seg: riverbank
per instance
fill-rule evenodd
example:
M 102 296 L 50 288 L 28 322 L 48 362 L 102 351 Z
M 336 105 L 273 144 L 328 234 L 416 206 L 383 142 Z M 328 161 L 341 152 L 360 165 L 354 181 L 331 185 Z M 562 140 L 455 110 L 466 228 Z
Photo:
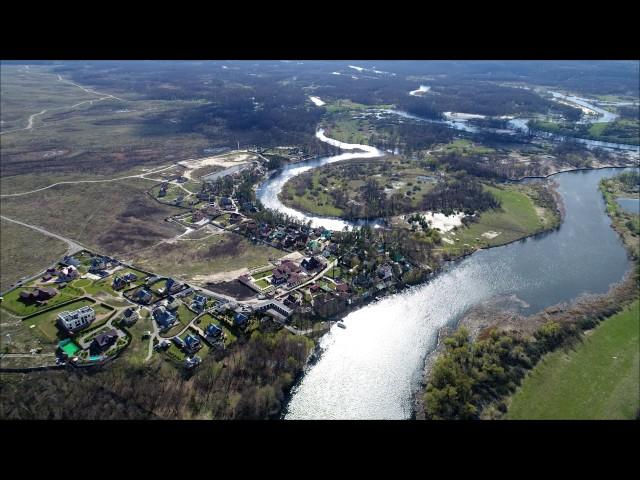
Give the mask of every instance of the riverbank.
M 637 299 L 639 275 L 640 269 L 638 265 L 638 236 L 629 233 L 629 224 L 624 220 L 612 215 L 610 227 L 616 231 L 622 240 L 629 256 L 635 261 L 635 266 L 626 272 L 622 280 L 611 286 L 607 293 L 598 295 L 583 295 L 571 302 L 558 304 L 532 315 L 524 316 L 519 312 L 523 302 L 515 296 L 508 298 L 494 298 L 473 307 L 459 320 L 454 328 L 440 329 L 436 349 L 428 355 L 425 364 L 422 386 L 414 397 L 415 418 L 426 419 L 424 401 L 428 385 L 434 381 L 434 364 L 445 355 L 451 357 L 452 353 L 447 348 L 444 339 L 451 338 L 451 333 L 464 331 L 468 339 L 468 348 L 472 351 L 495 336 L 504 335 L 511 338 L 510 342 L 523 342 L 525 346 L 534 352 L 533 357 L 579 340 L 583 330 L 590 329 L 597 325 L 602 318 L 606 318 L 620 311 L 624 306 Z M 508 400 L 502 401 L 509 393 L 503 392 L 496 398 L 487 398 L 478 402 L 481 410 L 476 414 L 481 418 L 500 418 L 507 410 Z M 617 212 L 614 195 L 607 196 L 602 186 L 606 184 L 607 180 L 603 180 L 601 187 L 606 203 L 608 213 Z M 557 337 L 556 343 L 548 345 L 541 341 L 550 330 L 551 326 Z M 432 407 L 437 404 L 432 392 L 430 399 Z M 538 361 L 524 366 L 525 370 L 531 369 Z M 515 382 L 523 373 L 513 373 Z

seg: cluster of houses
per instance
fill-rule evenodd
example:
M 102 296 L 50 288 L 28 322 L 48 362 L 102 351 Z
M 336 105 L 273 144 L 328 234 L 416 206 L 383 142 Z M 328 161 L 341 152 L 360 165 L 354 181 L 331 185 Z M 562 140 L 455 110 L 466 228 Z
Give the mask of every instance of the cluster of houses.
M 41 280 L 44 282 L 51 282 L 59 284 L 66 283 L 70 282 L 80 277 L 80 273 L 75 265 L 67 265 L 59 268 L 49 268 L 42 277 Z
M 120 265 L 120 262 L 113 258 L 107 256 L 97 255 L 90 259 L 89 269 L 89 273 L 95 274 L 103 277 L 109 275 L 108 271 Z
M 289 288 L 293 288 L 307 281 L 317 273 L 326 267 L 327 261 L 324 257 L 318 256 L 306 257 L 299 265 L 290 260 L 282 261 L 273 272 L 271 279 L 272 284 L 278 286 L 285 285 Z
M 240 225 L 238 232 L 243 234 L 253 241 L 260 241 L 268 244 L 275 248 L 291 251 L 308 251 L 311 255 L 320 254 L 326 257 L 336 253 L 338 247 L 336 243 L 332 242 L 332 232 L 321 227 L 313 229 L 303 225 L 299 225 L 291 224 L 287 226 L 283 225 L 278 225 L 274 226 L 264 222 L 258 222 L 252 219 Z

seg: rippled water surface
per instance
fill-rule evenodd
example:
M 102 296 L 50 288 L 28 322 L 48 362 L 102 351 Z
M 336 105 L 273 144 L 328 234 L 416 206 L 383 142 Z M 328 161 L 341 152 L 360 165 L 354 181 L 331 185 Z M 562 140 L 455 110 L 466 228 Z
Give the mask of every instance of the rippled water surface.
M 451 324 L 474 305 L 500 295 L 514 295 L 526 303 L 525 313 L 532 313 L 562 301 L 568 301 L 584 293 L 601 293 L 607 291 L 610 285 L 620 280 L 630 266 L 624 247 L 610 225 L 598 187 L 599 179 L 617 174 L 619 169 L 600 170 L 566 173 L 555 176 L 566 207 L 566 219 L 559 230 L 502 247 L 481 251 L 451 266 L 431 282 L 366 306 L 345 317 L 346 329 L 333 328 L 321 341 L 322 354 L 317 362 L 308 368 L 302 380 L 294 389 L 285 418 L 290 419 L 407 419 L 412 413 L 412 395 L 419 386 L 425 354 L 434 346 L 438 328 Z

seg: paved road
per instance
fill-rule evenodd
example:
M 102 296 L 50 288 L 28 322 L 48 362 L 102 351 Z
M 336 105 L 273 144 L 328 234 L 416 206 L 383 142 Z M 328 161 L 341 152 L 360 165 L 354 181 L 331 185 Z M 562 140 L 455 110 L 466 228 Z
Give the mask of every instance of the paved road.
M 3 215 L 0 215 L 1 219 L 35 230 L 48 236 L 50 236 L 67 243 L 68 247 L 68 251 L 67 256 L 87 248 L 82 245 L 66 237 L 56 234 L 45 229 L 40 227 L 24 223 L 7 217 Z
M 29 228 L 62 241 L 68 245 L 66 255 L 71 255 L 87 248 L 84 246 L 68 238 L 54 233 L 40 227 L 28 224 L 0 215 L 1 219 Z M 46 268 L 30 277 L 22 280 L 23 284 L 43 274 L 46 270 Z M 4 295 L 8 291 L 14 289 L 11 287 L 5 291 L 0 293 L 0 295 Z M 57 259 L 53 264 L 48 267 L 55 267 L 58 263 Z

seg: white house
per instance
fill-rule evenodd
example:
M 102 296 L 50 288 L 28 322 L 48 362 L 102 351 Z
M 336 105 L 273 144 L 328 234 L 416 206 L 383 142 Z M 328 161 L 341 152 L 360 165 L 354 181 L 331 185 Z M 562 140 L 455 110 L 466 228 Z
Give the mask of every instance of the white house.
M 61 312 L 58 316 L 58 323 L 64 328 L 69 331 L 76 331 L 85 327 L 95 320 L 96 317 L 95 312 L 90 306 L 84 306 L 77 310 Z

